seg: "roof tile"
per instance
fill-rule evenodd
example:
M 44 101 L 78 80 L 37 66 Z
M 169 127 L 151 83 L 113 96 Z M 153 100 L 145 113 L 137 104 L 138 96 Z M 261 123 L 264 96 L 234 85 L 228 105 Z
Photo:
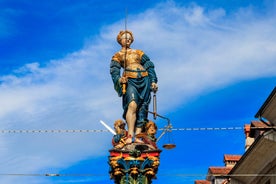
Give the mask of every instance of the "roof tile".
M 209 167 L 209 173 L 212 174 L 220 174 L 224 175 L 228 174 L 231 170 L 231 168 L 227 167 Z
M 211 182 L 206 180 L 195 180 L 195 184 L 211 184 Z
M 224 160 L 227 161 L 239 161 L 242 156 L 240 155 L 231 155 L 225 154 L 224 156 Z

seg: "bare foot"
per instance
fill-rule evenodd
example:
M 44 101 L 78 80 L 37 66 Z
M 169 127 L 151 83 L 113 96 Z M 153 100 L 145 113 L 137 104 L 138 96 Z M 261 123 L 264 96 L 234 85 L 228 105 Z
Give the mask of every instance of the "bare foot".
M 134 142 L 137 143 L 144 143 L 141 139 L 137 138 L 136 137 Z
M 120 149 L 124 147 L 125 145 L 125 143 L 121 142 L 115 146 L 116 149 Z
M 125 141 L 126 144 L 131 144 L 132 142 L 132 137 L 130 135 Z

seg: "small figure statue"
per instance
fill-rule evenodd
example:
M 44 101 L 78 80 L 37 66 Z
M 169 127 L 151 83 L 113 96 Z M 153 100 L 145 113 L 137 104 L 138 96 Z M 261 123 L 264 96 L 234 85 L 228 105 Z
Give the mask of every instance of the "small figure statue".
M 155 136 L 157 131 L 157 127 L 155 123 L 153 121 L 149 121 L 146 125 L 145 128 L 145 133 L 141 133 L 136 136 L 140 138 L 141 138 L 141 139 L 144 143 L 149 145 L 150 147 L 154 149 L 158 149 L 156 144 L 156 140 L 157 140 Z
M 153 63 L 145 53 L 141 50 L 136 50 L 129 47 L 133 43 L 134 39 L 133 35 L 131 31 L 126 30 L 124 31 L 120 31 L 117 37 L 117 41 L 122 47 L 120 51 L 115 54 L 112 58 L 110 66 L 110 72 L 115 89 L 120 97 L 122 96 L 122 102 L 124 111 L 123 113 L 123 117 L 126 121 L 128 126 L 128 137 L 126 140 L 126 144 L 132 143 L 134 135 L 136 135 L 142 132 L 142 130 L 148 121 L 148 107 L 151 100 L 150 91 L 156 92 L 158 88 L 157 83 L 157 77 L 155 72 Z M 121 69 L 125 70 L 124 71 L 121 77 Z M 134 140 L 139 141 L 139 138 Z
M 117 134 L 113 136 L 112 143 L 114 147 L 119 149 L 123 148 L 126 143 L 125 142 L 125 141 L 127 138 L 128 133 L 127 132 L 125 128 L 125 122 L 123 120 L 119 119 L 114 122 L 114 128 L 116 133 Z

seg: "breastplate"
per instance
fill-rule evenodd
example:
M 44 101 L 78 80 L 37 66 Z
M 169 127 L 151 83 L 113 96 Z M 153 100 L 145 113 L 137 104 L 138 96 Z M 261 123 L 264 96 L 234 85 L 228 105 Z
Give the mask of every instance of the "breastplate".
M 141 60 L 140 55 L 135 51 L 137 50 L 130 49 L 128 49 L 126 55 L 124 51 L 121 51 L 123 55 L 122 54 L 123 62 L 125 62 L 125 66 L 122 67 L 125 67 L 125 73 L 124 73 L 127 77 L 132 78 L 138 78 L 143 77 L 148 75 L 147 70 L 146 72 L 144 68 L 141 64 Z M 126 61 L 125 59 L 126 57 Z

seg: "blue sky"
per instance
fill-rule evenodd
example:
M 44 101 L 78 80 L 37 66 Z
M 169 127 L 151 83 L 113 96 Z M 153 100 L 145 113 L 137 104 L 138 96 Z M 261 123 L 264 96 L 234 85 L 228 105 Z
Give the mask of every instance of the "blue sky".
M 222 127 L 243 127 L 244 123 L 249 123 L 275 86 L 276 68 L 275 60 L 276 56 L 276 2 L 271 0 L 261 1 L 237 0 L 157 1 L 120 0 L 116 1 L 98 0 L 82 0 L 76 1 L 66 0 L 44 1 L 0 0 L 0 120 L 1 130 L 98 129 L 104 129 L 98 121 L 102 119 L 110 125 L 122 115 L 121 100 L 114 91 L 109 72 L 109 63 L 113 54 L 120 49 L 116 41 L 116 34 L 124 28 L 126 9 L 128 13 L 128 27 L 134 34 L 135 40 L 132 46 L 145 51 L 155 64 L 159 80 L 158 103 L 158 113 L 169 118 L 175 128 Z M 100 133 L 51 133 L 15 134 L 1 133 L 0 154 L 1 160 L 0 183 L 41 183 L 45 184 L 58 183 L 114 183 L 109 179 L 107 161 L 108 151 L 111 147 L 111 134 L 107 132 Z M 243 130 L 223 131 L 172 131 L 172 137 L 177 146 L 175 150 L 163 150 L 158 175 L 154 183 L 192 183 L 196 179 L 204 179 L 209 166 L 223 166 L 223 154 L 243 154 L 245 141 Z M 29 176 L 9 176 L 4 174 L 39 174 L 52 173 L 75 174 L 75 176 L 57 177 Z M 164 127 L 166 123 L 163 119 L 156 119 L 159 128 Z M 158 142 L 160 148 L 165 141 L 165 137 Z

